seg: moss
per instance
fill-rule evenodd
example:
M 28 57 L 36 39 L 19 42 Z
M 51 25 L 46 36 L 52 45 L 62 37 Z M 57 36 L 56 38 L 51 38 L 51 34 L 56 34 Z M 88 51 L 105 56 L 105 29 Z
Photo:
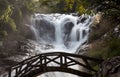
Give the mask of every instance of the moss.
M 9 24 L 12 31 L 17 31 L 16 26 L 16 25 L 13 19 L 9 18 L 8 23 Z
M 31 13 L 34 12 L 35 12 L 36 8 L 35 9 L 36 5 L 36 2 L 35 2 L 31 0 L 27 0 L 23 1 L 23 6 L 22 6 L 26 11 Z
M 112 37 L 108 36 L 107 37 L 107 38 L 100 40 L 94 41 L 94 43 L 92 43 L 92 47 L 90 49 L 88 53 L 87 51 L 87 55 L 92 57 L 105 59 L 110 58 L 115 56 L 119 56 L 120 54 L 120 38 L 119 37 L 115 37 L 114 34 Z
M 11 4 L 10 6 L 6 0 L 1 0 L 0 3 L 0 20 L 2 20 L 7 21 L 9 17 L 10 17 L 12 13 L 12 9 Z
M 3 30 L 5 31 L 0 31 L 0 40 L 3 40 L 6 36 L 7 38 L 8 34 L 7 31 Z
M 78 8 L 79 13 L 82 14 L 86 13 L 86 10 L 81 4 Z
M 107 42 L 108 44 L 108 50 L 107 55 L 108 53 L 107 57 L 119 56 L 120 54 L 120 38 L 112 38 Z

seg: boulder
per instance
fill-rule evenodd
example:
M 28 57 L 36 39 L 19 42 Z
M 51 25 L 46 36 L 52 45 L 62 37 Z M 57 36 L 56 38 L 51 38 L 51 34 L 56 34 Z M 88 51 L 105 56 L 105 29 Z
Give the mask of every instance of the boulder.
M 100 66 L 100 70 L 99 71 L 94 77 L 120 77 L 120 56 L 116 56 L 118 57 L 114 57 L 103 62 L 102 63 Z

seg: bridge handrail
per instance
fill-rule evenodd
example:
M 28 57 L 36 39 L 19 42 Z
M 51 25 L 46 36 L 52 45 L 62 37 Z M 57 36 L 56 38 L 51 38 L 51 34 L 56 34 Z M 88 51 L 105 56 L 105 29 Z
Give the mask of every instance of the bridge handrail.
M 43 58 L 50 59 L 49 56 L 55 56 L 57 58 L 64 57 L 69 59 L 75 62 L 75 64 L 78 64 L 92 71 L 96 72 L 96 70 L 92 69 L 91 66 L 89 66 L 88 60 L 98 63 L 98 64 L 102 62 L 104 60 L 100 59 L 97 59 L 82 55 L 75 54 L 62 52 L 50 52 L 46 53 L 42 53 L 27 59 L 22 61 L 23 62 L 18 63 L 14 65 L 9 68 L 10 70 L 8 71 L 13 72 L 11 71 L 18 69 L 16 68 L 20 68 L 21 70 L 22 66 L 26 65 L 29 65 L 30 64 L 32 68 L 31 62 L 32 63 L 33 63 L 37 61 L 38 60 L 46 60 Z M 79 58 L 83 60 L 87 65 L 86 67 L 85 65 L 78 62 L 71 58 Z M 50 62 L 53 61 L 56 62 L 54 60 L 50 60 Z M 49 63 L 49 62 L 44 63 L 46 64 Z M 27 68 L 29 66 L 25 67 Z
M 63 52 L 50 52 L 46 53 L 42 53 L 31 57 L 20 62 L 16 64 L 11 66 L 10 68 L 14 69 L 15 66 L 27 63 L 27 62 L 31 61 L 32 58 L 34 60 L 39 58 L 39 56 L 61 56 L 59 55 L 63 56 L 61 55 L 66 56 L 67 56 L 79 58 L 85 59 L 83 58 L 90 60 L 98 62 L 96 63 L 100 63 L 104 60 L 103 59 L 99 59 L 93 58 L 87 56 L 76 54 Z

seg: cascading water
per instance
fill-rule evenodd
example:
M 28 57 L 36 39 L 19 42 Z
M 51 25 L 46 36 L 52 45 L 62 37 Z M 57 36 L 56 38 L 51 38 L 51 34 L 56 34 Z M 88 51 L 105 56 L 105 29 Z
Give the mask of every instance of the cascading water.
M 54 47 L 48 50 L 46 50 L 46 52 L 51 51 L 49 50 L 56 51 L 67 51 L 69 53 L 75 53 L 76 49 L 82 45 L 82 44 L 86 42 L 88 37 L 89 31 L 89 27 L 91 23 L 91 19 L 92 17 L 85 15 L 79 16 L 81 17 L 76 16 L 61 14 L 35 14 L 33 18 L 32 19 L 32 24 L 31 28 L 35 35 L 36 39 L 37 42 L 41 44 L 42 42 L 42 44 L 46 44 L 50 45 L 49 44 L 53 46 Z M 42 51 L 44 51 L 45 53 L 44 49 L 39 50 Z
M 32 22 L 31 29 L 34 33 L 36 38 L 36 40 L 39 44 L 48 45 L 46 46 L 51 46 L 53 47 L 49 49 L 45 49 L 38 46 L 37 49 L 38 50 L 43 53 L 46 52 L 52 52 L 50 51 L 59 52 L 57 51 L 61 52 L 76 53 L 77 48 L 81 46 L 82 44 L 86 42 L 89 34 L 89 27 L 92 21 L 91 22 L 92 18 L 92 17 L 87 15 L 83 15 L 79 17 L 77 16 L 61 14 L 35 14 L 32 19 Z M 46 74 L 38 76 L 39 77 L 68 77 L 68 76 L 71 77 L 76 77 L 76 76 L 68 74 L 62 73 L 49 73 L 47 74 Z M 79 68 L 78 66 L 77 68 Z

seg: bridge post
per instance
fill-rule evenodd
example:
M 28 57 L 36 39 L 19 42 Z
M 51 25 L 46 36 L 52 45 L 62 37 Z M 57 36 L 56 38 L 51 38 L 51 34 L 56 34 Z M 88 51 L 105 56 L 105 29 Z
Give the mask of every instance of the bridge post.
M 67 69 L 67 59 L 64 55 L 64 65 Z
M 42 65 L 42 62 L 43 58 L 40 54 L 39 59 L 40 57 L 40 65 Z
M 47 66 L 46 61 L 47 63 L 47 59 L 45 54 L 43 58 L 44 58 L 44 64 L 43 62 L 44 66 Z
M 11 77 L 11 71 L 12 73 L 11 69 L 11 67 L 9 70 L 8 77 Z
M 63 58 L 61 54 L 60 57 L 60 67 L 63 67 Z

